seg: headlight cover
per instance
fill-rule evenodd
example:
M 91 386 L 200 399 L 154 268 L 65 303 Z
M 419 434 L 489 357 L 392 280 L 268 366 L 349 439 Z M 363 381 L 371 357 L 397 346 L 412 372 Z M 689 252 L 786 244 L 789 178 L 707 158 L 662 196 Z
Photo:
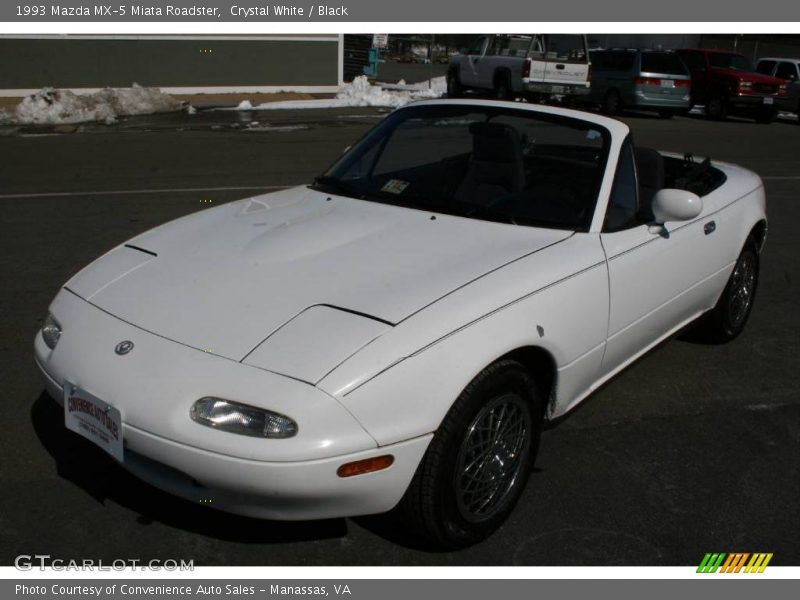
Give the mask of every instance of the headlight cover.
M 190 410 L 190 418 L 200 424 L 232 433 L 250 436 L 277 439 L 283 439 L 295 436 L 298 430 L 298 426 L 296 422 L 287 416 L 267 410 L 215 397 L 205 397 L 195 401 Z
M 45 344 L 52 350 L 55 348 L 60 338 L 61 332 L 61 327 L 51 313 L 48 313 L 45 319 L 42 329 L 42 334 Z

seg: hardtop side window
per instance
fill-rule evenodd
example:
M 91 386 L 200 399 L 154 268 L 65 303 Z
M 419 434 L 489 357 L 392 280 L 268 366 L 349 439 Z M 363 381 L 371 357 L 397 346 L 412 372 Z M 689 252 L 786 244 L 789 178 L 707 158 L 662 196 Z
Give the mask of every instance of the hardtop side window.
M 703 70 L 706 68 L 704 54 L 700 52 L 688 51 L 690 52 L 681 53 L 680 56 L 686 65 L 691 70 Z
M 633 66 L 635 54 L 631 52 L 621 51 L 595 51 L 590 54 L 593 66 L 596 70 L 603 71 L 625 71 L 630 70 Z
M 469 55 L 483 55 L 487 42 L 487 37 L 483 36 L 477 39 L 469 49 L 468 52 Z
M 583 36 L 578 34 L 556 34 L 545 36 L 546 58 L 553 61 L 585 63 L 587 60 L 586 50 Z
M 507 45 L 507 38 L 504 36 L 495 36 L 492 41 L 492 42 L 487 48 L 486 55 L 489 56 L 502 55 L 504 49 Z
M 613 186 L 606 213 L 604 225 L 604 231 L 609 232 L 619 231 L 639 224 L 637 217 L 639 210 L 638 187 L 633 144 L 630 138 L 626 138 L 621 149 Z
M 505 56 L 520 57 L 526 56 L 532 41 L 531 36 L 521 35 L 509 35 L 506 38 L 500 53 Z
M 533 38 L 528 54 L 529 57 L 535 59 L 540 59 L 544 58 L 544 44 L 543 39 L 541 35 L 537 35 Z
M 775 77 L 786 80 L 797 81 L 797 70 L 796 66 L 792 63 L 786 62 L 781 62 L 778 67 L 775 73 Z
M 767 75 L 771 75 L 777 61 L 769 60 L 760 60 L 757 66 L 757 72 Z

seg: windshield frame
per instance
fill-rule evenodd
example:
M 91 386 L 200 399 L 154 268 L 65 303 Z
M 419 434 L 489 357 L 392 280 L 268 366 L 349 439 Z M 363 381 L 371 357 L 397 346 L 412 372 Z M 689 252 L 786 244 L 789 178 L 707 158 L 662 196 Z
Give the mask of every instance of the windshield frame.
M 483 102 L 433 103 L 426 102 L 411 105 L 397 109 L 368 131 L 339 157 L 307 187 L 316 191 L 333 194 L 363 201 L 398 206 L 431 214 L 449 215 L 478 220 L 500 222 L 515 225 L 585 233 L 590 231 L 608 170 L 608 162 L 612 152 L 613 135 L 607 127 L 595 120 L 528 108 L 515 108 Z M 557 124 L 576 129 L 591 129 L 599 132 L 603 141 L 597 161 L 597 178 L 592 193 L 595 199 L 582 224 L 560 224 L 523 218 L 510 219 L 491 214 L 491 206 L 476 210 L 473 214 L 419 206 L 420 196 L 402 196 L 392 194 L 354 190 L 347 179 L 339 179 L 335 173 L 347 170 L 364 157 L 373 147 L 377 138 L 380 145 L 384 147 L 391 138 L 394 129 L 401 123 L 421 114 L 429 113 L 437 118 L 451 118 L 475 112 L 484 112 L 495 117 L 499 115 L 513 116 Z

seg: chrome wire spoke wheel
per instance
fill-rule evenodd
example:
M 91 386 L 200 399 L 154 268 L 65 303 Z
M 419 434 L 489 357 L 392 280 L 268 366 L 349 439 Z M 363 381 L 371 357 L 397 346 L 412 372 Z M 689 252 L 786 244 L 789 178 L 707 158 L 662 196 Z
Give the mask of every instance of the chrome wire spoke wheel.
M 525 400 L 514 394 L 506 394 L 493 400 L 480 410 L 468 428 L 458 454 L 455 473 L 455 486 L 458 509 L 463 518 L 471 522 L 483 521 L 491 518 L 503 508 L 506 499 L 518 480 L 519 473 L 529 441 L 531 428 L 530 412 L 524 404 Z
M 743 322 L 747 315 L 751 305 L 755 290 L 756 274 L 756 269 L 755 258 L 749 254 L 743 254 L 734 269 L 731 282 L 731 292 L 729 298 L 729 305 L 728 310 L 731 327 L 735 329 Z

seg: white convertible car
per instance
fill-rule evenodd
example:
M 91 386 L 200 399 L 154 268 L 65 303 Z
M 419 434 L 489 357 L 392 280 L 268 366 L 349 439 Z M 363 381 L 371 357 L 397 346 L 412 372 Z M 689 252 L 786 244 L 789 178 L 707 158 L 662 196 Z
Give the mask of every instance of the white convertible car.
M 116 247 L 73 277 L 58 293 L 35 340 L 35 355 L 50 394 L 63 405 L 66 426 L 96 443 L 137 476 L 170 493 L 229 512 L 270 519 L 313 519 L 385 512 L 400 504 L 413 528 L 444 547 L 458 547 L 479 541 L 498 527 L 520 497 L 534 461 L 543 422 L 564 415 L 608 379 L 664 339 L 700 317 L 704 335 L 719 342 L 732 339 L 742 330 L 753 303 L 766 227 L 764 187 L 758 175 L 737 166 L 636 148 L 627 125 L 604 117 L 563 109 L 494 101 L 446 100 L 419 102 L 391 113 L 312 184 L 225 204 L 165 224 Z

